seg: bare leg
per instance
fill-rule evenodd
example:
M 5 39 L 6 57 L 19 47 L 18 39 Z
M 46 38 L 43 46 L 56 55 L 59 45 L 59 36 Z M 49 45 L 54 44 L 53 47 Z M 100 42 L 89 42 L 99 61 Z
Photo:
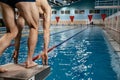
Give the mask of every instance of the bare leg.
M 36 65 L 37 64 L 32 61 L 32 57 L 34 52 L 34 50 L 36 46 L 37 39 L 38 35 L 38 24 L 39 16 L 38 9 L 35 3 L 36 2 L 20 2 L 16 4 L 16 7 L 19 9 L 20 13 L 21 15 L 22 13 L 22 15 L 28 24 L 30 28 L 30 31 L 28 41 L 28 57 L 26 63 L 26 67 L 28 68 Z
M 18 28 L 18 33 L 16 38 L 15 39 L 15 49 L 13 55 L 14 63 L 17 64 L 18 62 L 18 58 L 20 45 L 20 42 L 22 30 L 25 24 L 24 18 L 23 17 L 19 15 L 18 19 L 16 20 Z
M 18 32 L 17 27 L 14 20 L 14 13 L 13 9 L 9 6 L 3 3 L 0 4 L 1 5 L 3 17 L 5 24 L 8 30 L 0 39 L 0 56 L 6 48 L 10 45 L 11 41 L 11 40 L 15 38 Z M 0 68 L 0 72 L 2 72 L 7 71 L 2 68 Z

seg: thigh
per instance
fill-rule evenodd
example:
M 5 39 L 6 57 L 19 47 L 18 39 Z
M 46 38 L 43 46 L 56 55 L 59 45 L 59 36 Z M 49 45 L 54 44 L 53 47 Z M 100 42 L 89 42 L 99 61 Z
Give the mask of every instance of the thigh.
M 15 26 L 16 28 L 15 20 L 14 11 L 12 7 L 4 3 L 1 3 L 1 8 L 4 22 L 9 31 L 12 31 Z
M 30 27 L 37 27 L 34 25 L 38 25 L 39 15 L 38 9 L 35 3 L 36 2 L 20 2 L 16 4 L 16 6 L 18 9 L 21 15 L 22 16 L 23 16 L 25 20 L 28 24 Z

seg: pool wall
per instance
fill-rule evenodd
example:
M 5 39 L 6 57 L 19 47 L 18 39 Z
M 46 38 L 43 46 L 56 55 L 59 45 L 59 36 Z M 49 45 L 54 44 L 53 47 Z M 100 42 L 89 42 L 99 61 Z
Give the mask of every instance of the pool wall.
M 111 64 L 114 71 L 116 72 L 117 76 L 117 80 L 120 80 L 120 57 L 118 52 L 116 52 L 115 48 L 116 46 L 112 44 L 113 40 L 112 39 L 106 31 L 104 31 L 104 36 L 106 37 L 104 37 L 107 43 L 108 47 L 110 51 L 109 52 L 111 56 Z

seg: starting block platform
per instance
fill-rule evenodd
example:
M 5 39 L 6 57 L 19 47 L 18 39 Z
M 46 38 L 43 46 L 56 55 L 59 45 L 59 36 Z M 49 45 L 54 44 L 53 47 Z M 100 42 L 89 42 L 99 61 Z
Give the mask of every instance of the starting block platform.
M 50 72 L 50 67 L 48 66 L 38 65 L 34 67 L 30 68 L 26 68 L 22 65 L 18 64 L 10 63 L 8 64 L 7 64 L 0 66 L 8 70 L 7 72 L 1 73 L 0 74 L 0 80 L 42 80 L 46 77 L 47 77 Z

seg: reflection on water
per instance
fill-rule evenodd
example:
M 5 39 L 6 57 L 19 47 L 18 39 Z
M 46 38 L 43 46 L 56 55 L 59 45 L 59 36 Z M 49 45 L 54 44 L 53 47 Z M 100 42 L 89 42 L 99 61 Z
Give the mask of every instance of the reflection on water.
M 120 71 L 120 70 L 116 70 L 116 67 L 119 68 L 114 64 L 118 63 L 118 60 L 114 61 L 116 54 L 109 50 L 112 48 L 109 48 L 108 44 L 105 39 L 103 33 L 101 29 L 97 27 L 93 27 L 95 28 L 89 28 L 83 32 L 70 39 L 70 40 L 66 42 L 49 53 L 49 64 L 51 67 L 51 71 L 50 75 L 45 79 L 48 80 L 117 80 L 117 75 L 113 69 L 117 71 Z M 80 31 L 82 29 L 78 28 L 80 29 L 76 29 L 69 31 L 50 36 L 52 37 L 51 38 L 50 47 L 54 45 L 58 44 L 63 41 L 72 36 L 76 33 Z M 8 63 L 11 56 L 12 51 L 14 48 L 12 47 L 5 51 L 5 52 L 1 58 L 0 59 L 0 64 Z M 27 54 L 26 55 L 27 49 L 27 43 L 23 44 L 21 44 L 19 60 L 19 62 L 23 62 L 26 60 Z M 43 46 L 40 45 L 43 45 L 43 35 L 39 35 L 39 37 L 37 45 L 35 52 L 35 56 L 36 55 L 42 50 Z M 39 64 L 41 64 L 41 60 L 39 60 L 35 61 Z M 27 38 L 22 38 L 22 40 L 26 39 Z M 115 61 L 116 63 L 114 63 Z M 111 65 L 112 63 L 112 67 Z
M 52 68 L 51 73 L 46 80 L 81 80 L 117 80 L 117 78 L 116 74 L 113 70 L 111 64 L 111 60 L 109 52 L 107 45 L 107 43 L 105 42 L 103 34 L 100 28 L 96 28 L 92 29 L 90 28 L 88 29 L 82 33 L 81 33 L 67 42 L 56 49 L 52 52 L 50 54 L 49 61 Z M 67 35 L 70 33 L 62 35 L 60 36 L 64 36 L 62 40 L 63 40 L 67 37 L 63 35 Z M 55 55 L 55 57 L 51 57 L 51 55 Z M 73 32 L 71 32 L 75 34 L 77 31 Z

